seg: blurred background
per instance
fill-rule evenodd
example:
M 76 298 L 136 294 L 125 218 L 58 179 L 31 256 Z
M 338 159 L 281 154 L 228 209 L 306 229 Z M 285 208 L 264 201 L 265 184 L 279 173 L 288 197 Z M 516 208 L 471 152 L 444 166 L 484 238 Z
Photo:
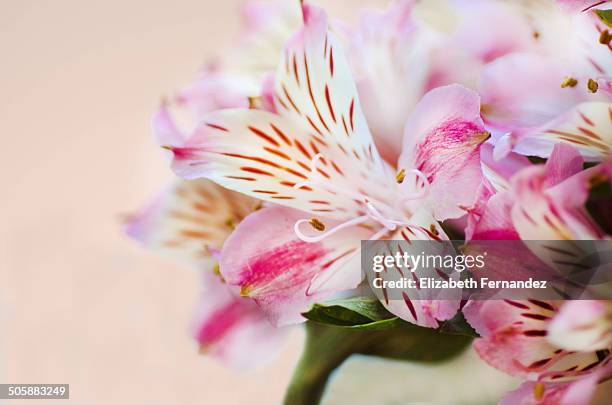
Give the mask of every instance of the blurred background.
M 280 400 L 299 352 L 302 337 L 298 329 L 279 358 L 254 374 L 237 374 L 199 354 L 187 330 L 200 289 L 197 274 L 144 250 L 122 235 L 121 219 L 140 206 L 172 178 L 166 162 L 151 136 L 150 119 L 162 96 L 188 83 L 200 67 L 235 39 L 240 25 L 239 1 L 185 0 L 179 2 L 134 0 L 122 1 L 43 0 L 13 1 L 0 1 L 0 76 L 1 177 L 2 185 L 0 239 L 0 383 L 71 383 L 71 402 L 83 404 L 167 404 L 242 403 L 275 403 Z M 333 14 L 352 13 L 349 0 L 317 1 Z

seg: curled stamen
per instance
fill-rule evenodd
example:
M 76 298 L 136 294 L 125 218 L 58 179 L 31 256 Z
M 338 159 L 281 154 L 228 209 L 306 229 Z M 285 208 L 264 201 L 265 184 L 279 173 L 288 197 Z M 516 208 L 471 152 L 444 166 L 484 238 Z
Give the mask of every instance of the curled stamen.
M 401 201 L 404 202 L 410 200 L 420 199 L 426 197 L 429 192 L 431 184 L 428 179 L 426 175 L 421 171 L 417 169 L 413 169 L 409 172 L 414 174 L 417 178 L 421 180 L 423 184 L 423 188 L 419 192 L 406 195 L 402 197 Z
M 370 201 L 366 201 L 365 203 L 368 210 L 368 214 L 371 218 L 375 220 L 381 224 L 387 229 L 393 231 L 398 227 L 394 223 L 383 216 L 380 212 Z
M 345 222 L 333 228 L 326 232 L 321 233 L 316 236 L 309 236 L 304 234 L 300 229 L 302 224 L 307 223 L 312 226 L 310 222 L 312 220 L 304 219 L 298 220 L 294 225 L 294 231 L 297 237 L 301 240 L 309 243 L 318 242 L 342 230 L 352 226 L 358 225 L 365 222 L 370 218 L 368 215 L 364 215 Z

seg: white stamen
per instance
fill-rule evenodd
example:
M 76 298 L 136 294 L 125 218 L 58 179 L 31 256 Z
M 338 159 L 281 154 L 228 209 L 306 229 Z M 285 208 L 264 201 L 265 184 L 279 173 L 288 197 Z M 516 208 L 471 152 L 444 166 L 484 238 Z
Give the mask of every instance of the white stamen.
M 411 200 L 420 199 L 426 197 L 429 192 L 431 185 L 426 175 L 421 171 L 417 169 L 413 169 L 409 171 L 412 173 L 419 179 L 423 182 L 423 188 L 419 192 L 412 194 L 408 194 L 402 197 L 401 201 L 403 202 Z
M 368 214 L 371 218 L 375 220 L 381 224 L 387 229 L 391 231 L 395 230 L 398 227 L 390 220 L 389 220 L 382 215 L 379 210 L 375 208 L 373 204 L 369 201 L 366 201 L 366 206 L 368 210 Z

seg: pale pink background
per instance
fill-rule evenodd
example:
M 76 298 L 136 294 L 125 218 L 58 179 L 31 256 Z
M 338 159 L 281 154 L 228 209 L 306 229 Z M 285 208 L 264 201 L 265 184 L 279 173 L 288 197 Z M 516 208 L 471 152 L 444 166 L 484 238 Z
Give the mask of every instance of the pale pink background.
M 120 218 L 142 203 L 172 177 L 150 135 L 149 118 L 161 97 L 189 81 L 198 68 L 232 40 L 238 27 L 237 1 L 192 0 L 171 1 L 117 0 L 95 1 L 72 0 L 34 1 L 3 1 L 0 6 L 0 127 L 2 140 L 0 221 L 0 382 L 23 383 L 70 383 L 73 404 L 151 404 L 278 403 L 300 349 L 302 335 L 296 331 L 278 359 L 259 372 L 248 375 L 237 374 L 199 355 L 186 330 L 199 290 L 197 274 L 140 249 L 121 234 Z M 330 7 L 336 16 L 352 1 L 318 1 Z

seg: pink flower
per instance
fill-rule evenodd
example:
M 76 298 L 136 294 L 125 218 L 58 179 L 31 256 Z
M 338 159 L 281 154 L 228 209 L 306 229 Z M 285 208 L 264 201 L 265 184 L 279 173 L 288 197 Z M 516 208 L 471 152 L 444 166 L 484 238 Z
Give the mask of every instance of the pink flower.
M 347 290 L 360 283 L 359 267 L 348 264 L 357 256 L 360 239 L 398 238 L 437 239 L 446 238 L 436 221 L 463 215 L 462 204 L 471 204 L 481 179 L 478 157 L 480 144 L 488 137 L 479 114 L 479 99 L 475 93 L 457 85 L 433 90 L 423 98 L 407 125 L 404 149 L 396 171 L 378 155 L 361 108 L 356 88 L 341 46 L 327 30 L 327 18 L 323 11 L 309 6 L 303 6 L 305 26 L 287 42 L 275 79 L 274 91 L 277 114 L 261 110 L 231 109 L 206 114 L 201 125 L 182 145 L 172 145 L 174 172 L 185 178 L 206 177 L 225 187 L 302 213 L 271 207 L 256 213 L 238 228 L 231 241 L 240 240 L 235 248 L 229 240 L 222 255 L 221 271 L 229 283 L 240 287 L 244 294 L 253 297 L 278 323 L 295 322 L 317 292 Z M 421 319 L 406 308 L 398 315 L 418 324 L 435 327 L 436 311 Z M 286 290 L 284 283 L 290 283 L 295 294 L 278 293 Z M 398 185 L 396 172 L 402 170 L 403 183 Z M 294 255 L 297 248 L 309 254 Z M 308 213 L 319 218 L 303 218 Z M 309 222 L 315 229 L 305 229 Z M 444 310 L 444 320 L 450 311 Z
M 609 146 L 612 141 L 612 124 L 610 117 L 612 106 L 608 85 L 612 74 L 611 53 L 609 45 L 601 44 L 599 38 L 608 27 L 588 8 L 594 3 L 564 1 L 557 5 L 553 2 L 535 1 L 521 11 L 527 15 L 537 37 L 536 46 L 530 49 L 525 48 L 506 55 L 485 66 L 480 77 L 479 89 L 483 102 L 483 114 L 488 127 L 500 135 L 505 134 L 496 143 L 496 158 L 500 157 L 512 150 L 525 155 L 549 157 L 555 143 L 565 143 L 576 147 L 587 161 L 603 161 L 609 154 Z M 569 3 L 580 3 L 585 12 L 576 12 L 576 6 L 566 7 Z M 608 4 L 601 4 L 597 7 L 608 8 Z
M 552 382 L 565 381 L 583 377 L 604 366 L 610 362 L 609 347 L 602 352 L 593 348 L 586 351 L 567 350 L 551 342 L 549 335 L 551 324 L 558 317 L 564 301 L 544 301 L 532 299 L 519 301 L 507 300 L 475 301 L 468 303 L 463 311 L 467 319 L 481 337 L 474 342 L 474 347 L 482 359 L 494 367 L 511 375 L 539 381 Z
M 271 325 L 263 313 L 252 300 L 240 297 L 225 284 L 220 275 L 214 273 L 215 263 L 223 244 L 235 225 L 256 208 L 256 200 L 227 190 L 207 180 L 180 180 L 155 199 L 153 203 L 130 219 L 126 228 L 127 234 L 149 248 L 170 256 L 201 271 L 204 283 L 203 297 L 197 309 L 197 314 L 193 327 L 193 334 L 201 350 L 231 366 L 240 369 L 256 366 L 276 352 L 286 332 Z

